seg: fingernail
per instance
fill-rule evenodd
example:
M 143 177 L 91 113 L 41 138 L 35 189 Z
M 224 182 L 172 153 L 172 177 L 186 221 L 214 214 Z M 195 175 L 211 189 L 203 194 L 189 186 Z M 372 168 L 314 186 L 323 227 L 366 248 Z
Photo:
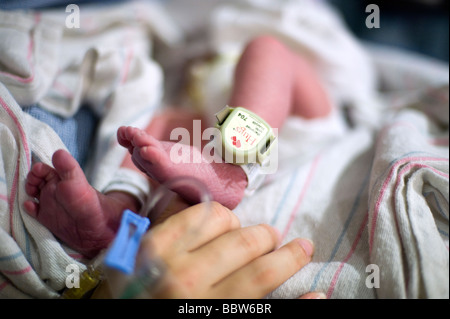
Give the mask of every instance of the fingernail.
M 304 238 L 300 239 L 299 238 L 298 242 L 300 245 L 304 250 L 308 257 L 310 257 L 313 255 L 314 251 L 314 245 L 312 241 L 308 239 L 302 239 Z
M 327 297 L 324 293 L 320 292 L 310 292 L 300 297 L 299 299 L 327 299 Z

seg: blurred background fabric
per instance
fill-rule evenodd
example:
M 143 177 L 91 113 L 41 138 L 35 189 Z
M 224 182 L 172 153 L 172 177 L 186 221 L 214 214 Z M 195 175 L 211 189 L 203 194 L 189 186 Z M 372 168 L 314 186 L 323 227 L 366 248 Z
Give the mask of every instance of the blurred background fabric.
M 52 7 L 74 4 L 80 5 L 81 4 L 99 2 L 110 3 L 122 1 L 123 0 L 109 0 L 105 1 L 97 0 L 78 0 L 74 1 L 60 0 L 0 0 L 0 9 L 6 10 L 27 9 L 45 8 Z
M 449 2 L 445 0 L 397 0 L 393 1 L 387 0 L 322 0 L 329 3 L 339 11 L 350 29 L 361 40 L 395 47 L 426 55 L 436 59 L 449 62 Z M 100 3 L 109 4 L 125 0 L 111 0 L 105 1 L 93 0 L 0 0 L 0 9 L 4 10 L 21 9 L 31 9 L 61 6 L 71 4 Z M 196 10 L 206 9 L 219 2 L 225 2 L 222 0 L 148 0 L 167 4 L 179 2 L 188 2 L 191 8 L 194 3 Z M 366 19 L 370 13 L 366 13 L 366 7 L 370 4 L 376 4 L 380 10 L 380 28 L 367 28 Z
M 356 1 L 340 0 L 329 0 L 328 2 L 337 8 L 341 13 L 348 26 L 354 33 L 358 37 L 363 40 L 379 44 L 388 45 L 426 55 L 444 61 L 449 61 L 449 2 L 445 0 L 397 0 L 393 1 L 385 0 L 360 0 Z M 380 12 L 380 28 L 367 28 L 365 22 L 366 18 L 371 13 L 366 13 L 366 7 L 370 4 L 374 4 L 378 5 Z

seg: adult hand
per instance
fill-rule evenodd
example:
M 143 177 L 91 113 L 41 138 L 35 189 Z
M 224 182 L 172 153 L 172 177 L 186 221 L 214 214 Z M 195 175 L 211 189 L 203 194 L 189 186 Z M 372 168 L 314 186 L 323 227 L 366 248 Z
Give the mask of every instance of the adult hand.
M 153 298 L 261 298 L 275 289 L 309 262 L 313 253 L 313 247 L 310 241 L 303 239 L 295 239 L 278 249 L 279 235 L 273 228 L 267 225 L 258 225 L 242 228 L 238 219 L 234 213 L 218 203 L 200 204 L 188 208 L 158 224 L 144 237 L 141 248 L 142 252 L 157 256 L 164 264 L 167 271 L 162 286 L 153 294 Z M 312 294 L 303 295 L 304 299 L 323 298 L 322 294 Z

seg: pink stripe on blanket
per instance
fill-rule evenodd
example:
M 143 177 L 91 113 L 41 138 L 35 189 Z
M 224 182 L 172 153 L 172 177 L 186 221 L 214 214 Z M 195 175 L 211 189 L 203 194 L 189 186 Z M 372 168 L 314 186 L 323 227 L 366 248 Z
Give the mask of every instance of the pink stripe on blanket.
M 415 167 L 422 168 L 426 168 L 430 169 L 435 173 L 444 177 L 449 178 L 449 175 L 438 170 L 430 166 L 425 164 L 415 163 L 411 163 L 402 168 L 397 178 L 396 189 L 399 187 L 399 184 L 404 175 L 412 168 L 417 168 Z
M 121 84 L 125 83 L 127 81 L 130 68 L 132 57 L 133 59 L 134 52 L 132 47 L 131 46 L 128 50 L 128 52 L 125 64 L 123 71 L 122 79 L 121 80 Z
M 349 252 L 342 262 L 340 264 L 333 277 L 329 288 L 327 292 L 327 298 L 329 299 L 333 293 L 334 290 L 340 275 L 345 264 L 351 257 L 355 251 L 358 244 L 367 225 L 368 219 L 368 211 L 360 227 L 356 237 Z
M 21 275 L 29 272 L 33 269 L 31 268 L 33 267 L 29 266 L 25 268 L 20 270 L 12 271 L 5 270 L 1 270 L 2 273 L 6 275 Z
M 302 190 L 295 206 L 291 213 L 290 218 L 285 228 L 281 237 L 281 240 L 285 240 L 284 239 L 288 232 L 293 222 L 301 204 L 315 172 L 320 158 L 319 154 L 314 160 Z
M 66 86 L 62 83 L 58 81 L 55 81 L 53 84 L 53 89 L 54 89 L 60 93 L 61 95 L 67 99 L 72 99 L 74 96 L 73 92 Z
M 391 168 L 388 175 L 383 184 L 379 195 L 375 205 L 369 237 L 369 253 L 371 254 L 373 246 L 374 235 L 378 216 L 382 200 L 383 200 L 386 192 L 388 188 L 388 185 L 392 178 L 396 169 L 401 165 L 408 162 L 419 161 L 434 161 L 432 162 L 441 161 L 447 161 L 449 160 L 444 158 L 422 157 L 410 157 L 399 160 L 395 163 Z
M 31 163 L 30 158 L 30 151 L 27 140 L 26 135 L 20 122 L 14 113 L 0 95 L 0 103 L 8 114 L 11 117 L 19 131 L 22 144 L 25 151 L 25 153 L 27 160 L 28 165 L 32 164 Z
M 0 103 L 4 109 L 13 120 L 18 130 L 20 135 L 21 143 L 24 149 L 27 161 L 28 169 L 30 169 L 31 161 L 30 156 L 30 151 L 26 137 L 26 135 L 20 122 L 14 113 L 9 107 L 2 97 L 0 97 Z M 14 175 L 13 182 L 11 186 L 9 202 L 9 210 L 11 233 L 12 237 L 15 238 L 13 225 L 13 221 L 14 205 L 17 192 L 18 182 L 19 178 L 20 162 L 20 152 L 16 161 L 16 165 Z

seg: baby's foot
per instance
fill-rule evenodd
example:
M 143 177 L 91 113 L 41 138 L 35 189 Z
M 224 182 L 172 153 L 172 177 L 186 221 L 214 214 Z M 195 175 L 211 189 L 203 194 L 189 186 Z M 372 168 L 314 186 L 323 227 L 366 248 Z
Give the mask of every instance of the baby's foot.
M 201 156 L 201 151 L 194 147 L 171 142 L 160 142 L 144 131 L 133 127 L 121 127 L 118 131 L 118 140 L 121 145 L 127 148 L 132 156 L 133 161 L 138 168 L 160 183 L 164 183 L 178 177 L 186 176 L 196 178 L 205 184 L 212 196 L 213 200 L 218 202 L 231 209 L 235 208 L 243 197 L 247 182 L 246 176 L 243 170 L 239 167 L 231 164 L 211 162 Z M 180 187 L 172 189 L 186 200 L 190 202 L 194 203 L 199 201 L 199 192 L 193 184 L 192 186 Z M 182 148 L 182 154 L 187 157 L 185 161 L 181 161 L 181 163 L 176 163 L 171 160 L 170 152 L 175 143 L 177 148 Z M 194 158 L 199 160 L 194 161 Z
M 117 202 L 115 198 L 103 194 L 97 191 L 88 183 L 82 170 L 75 159 L 67 151 L 59 150 L 52 156 L 53 168 L 43 163 L 38 163 L 33 166 L 27 177 L 25 188 L 27 194 L 37 199 L 39 203 L 29 200 L 24 203 L 25 210 L 69 246 L 88 257 L 93 257 L 102 249 L 107 247 L 114 237 L 120 221 L 122 209 L 122 204 Z

